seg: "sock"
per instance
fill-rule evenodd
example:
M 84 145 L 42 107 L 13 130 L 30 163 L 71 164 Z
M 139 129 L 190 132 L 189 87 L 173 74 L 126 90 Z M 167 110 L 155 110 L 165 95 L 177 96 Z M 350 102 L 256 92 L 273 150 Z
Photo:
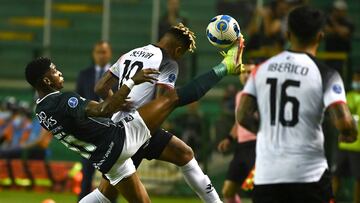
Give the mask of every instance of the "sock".
M 111 201 L 104 196 L 98 189 L 93 190 L 91 193 L 90 193 L 84 197 L 78 202 L 80 203 L 111 203 Z
M 198 100 L 205 94 L 223 78 L 227 73 L 226 66 L 222 63 L 212 68 L 213 69 L 203 74 L 202 74 L 182 87 L 176 90 L 179 98 L 179 101 L 178 106 L 183 106 Z
M 235 194 L 234 197 L 228 198 L 223 199 L 226 200 L 223 202 L 228 203 L 241 203 L 241 200 L 239 195 L 237 194 Z
M 218 194 L 215 189 L 212 185 L 210 180 L 207 175 L 205 175 L 199 166 L 196 160 L 194 158 L 185 165 L 180 167 L 181 170 L 183 174 L 184 178 L 187 183 L 196 193 L 204 202 L 209 203 L 221 202 L 221 201 Z

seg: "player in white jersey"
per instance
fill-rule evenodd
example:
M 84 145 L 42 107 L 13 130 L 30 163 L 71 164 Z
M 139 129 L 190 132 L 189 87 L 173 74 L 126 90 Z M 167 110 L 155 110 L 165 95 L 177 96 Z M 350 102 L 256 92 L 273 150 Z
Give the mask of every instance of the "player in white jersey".
M 332 120 L 341 134 L 340 138 L 350 142 L 356 140 L 357 132 L 356 126 L 346 104 L 345 91 L 341 77 L 336 71 L 327 67 L 314 58 L 320 41 L 323 36 L 322 28 L 326 19 L 320 11 L 307 7 L 298 7 L 289 14 L 288 21 L 288 38 L 291 45 L 290 50 L 281 53 L 271 58 L 262 64 L 254 71 L 246 84 L 237 114 L 237 119 L 240 124 L 257 133 L 255 184 L 253 199 L 255 203 L 274 202 L 278 203 L 330 202 L 332 198 L 331 184 L 326 159 L 324 153 L 324 137 L 321 126 L 324 110 L 329 112 Z M 260 121 L 252 115 L 258 110 L 260 117 Z
M 157 80 L 153 76 L 161 72 L 151 69 L 141 70 L 123 84 L 121 88 L 112 96 L 99 103 L 81 97 L 77 94 L 72 92 L 59 92 L 63 87 L 64 79 L 61 72 L 55 66 L 50 59 L 41 57 L 32 61 L 26 66 L 25 73 L 26 80 L 35 88 L 39 96 L 36 109 L 37 116 L 41 125 L 49 131 L 70 150 L 78 153 L 91 161 L 92 165 L 106 176 L 113 186 L 123 194 L 127 201 L 148 203 L 150 200 L 146 191 L 136 173 L 136 169 L 130 157 L 154 135 L 163 121 L 177 107 L 186 105 L 198 100 L 225 76 L 240 73 L 242 46 L 233 46 L 224 56 L 224 60 L 209 71 L 199 76 L 181 88 L 169 90 L 167 94 L 161 96 L 138 109 L 119 122 L 112 122 L 109 117 L 126 106 L 126 99 L 134 85 Z M 99 190 L 95 190 L 81 200 L 80 203 L 106 203 L 110 202 Z
M 161 72 L 157 79 L 156 84 L 146 84 L 135 86 L 132 90 L 129 96 L 129 101 L 133 102 L 135 110 L 140 107 L 158 97 L 165 94 L 170 90 L 174 88 L 176 79 L 178 74 L 178 65 L 176 61 L 188 51 L 192 52 L 195 47 L 194 34 L 186 27 L 180 24 L 169 29 L 156 45 L 151 44 L 146 46 L 134 49 L 123 55 L 118 60 L 98 83 L 96 87 L 96 92 L 105 98 L 109 92 L 112 85 L 118 83 L 120 87 L 128 78 L 133 76 L 139 70 L 147 68 L 157 69 Z M 204 202 L 221 202 L 217 192 L 213 187 L 209 178 L 202 171 L 194 157 L 192 149 L 181 140 L 172 134 L 160 128 L 151 138 L 148 144 L 140 149 L 132 158 L 135 166 L 138 167 L 144 157 L 149 160 L 156 159 L 166 161 L 179 166 L 187 183 L 198 195 Z M 117 192 L 111 186 L 108 182 L 103 180 L 99 189 L 108 199 L 112 200 L 117 196 Z M 113 116 L 112 120 L 116 122 L 127 114 L 123 112 L 119 112 Z

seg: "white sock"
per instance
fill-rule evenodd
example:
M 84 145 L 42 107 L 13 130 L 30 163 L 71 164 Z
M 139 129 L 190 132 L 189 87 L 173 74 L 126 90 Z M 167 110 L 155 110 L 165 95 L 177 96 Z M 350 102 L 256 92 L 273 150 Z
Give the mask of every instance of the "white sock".
M 90 193 L 84 197 L 78 202 L 80 203 L 111 203 L 111 201 L 104 196 L 98 189 L 93 190 L 91 193 Z
M 201 199 L 203 201 L 207 203 L 217 203 L 222 202 L 220 199 L 218 194 L 215 189 L 212 185 L 210 180 L 207 175 L 204 174 L 194 157 L 191 161 L 190 161 L 185 165 L 180 167 L 181 170 L 183 174 L 184 178 L 187 183 L 196 193 Z

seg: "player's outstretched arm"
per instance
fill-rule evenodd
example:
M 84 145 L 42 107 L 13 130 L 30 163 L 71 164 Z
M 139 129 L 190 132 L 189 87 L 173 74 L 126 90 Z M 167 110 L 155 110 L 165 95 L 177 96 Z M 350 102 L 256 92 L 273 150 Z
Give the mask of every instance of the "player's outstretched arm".
M 126 106 L 126 100 L 125 100 L 130 92 L 132 87 L 135 85 L 146 82 L 154 83 L 153 82 L 158 79 L 150 75 L 155 74 L 159 74 L 158 70 L 150 69 L 145 69 L 136 73 L 130 80 L 126 81 L 118 91 L 112 96 L 108 98 L 104 101 L 100 103 L 93 101 L 89 102 L 85 108 L 86 115 L 90 117 L 109 117 L 114 113 L 122 109 L 122 107 Z
M 356 141 L 358 132 L 356 121 L 354 120 L 348 107 L 345 103 L 336 103 L 331 105 L 326 109 L 329 113 L 331 120 L 335 126 L 339 131 L 340 132 L 339 141 L 344 142 L 352 142 Z
M 101 97 L 103 99 L 105 99 L 113 95 L 113 92 L 111 88 L 115 85 L 118 84 L 118 78 L 117 78 L 113 75 L 112 75 L 110 71 L 107 71 L 96 84 L 94 88 L 95 93 Z
M 256 115 L 257 109 L 257 105 L 256 98 L 252 96 L 246 94 L 242 95 L 242 96 L 240 100 L 239 107 L 236 113 L 236 119 L 239 124 L 250 131 L 254 133 L 257 133 L 259 126 L 259 119 Z

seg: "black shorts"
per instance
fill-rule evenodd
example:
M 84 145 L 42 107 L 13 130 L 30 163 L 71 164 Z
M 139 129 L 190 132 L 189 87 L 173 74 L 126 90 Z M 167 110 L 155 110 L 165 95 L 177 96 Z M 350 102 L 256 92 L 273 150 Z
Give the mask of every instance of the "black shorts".
M 358 179 L 360 178 L 360 152 L 356 152 L 344 150 L 338 150 L 336 161 L 336 164 L 334 168 L 334 175 L 335 175 L 339 177 L 354 177 Z
M 142 159 L 146 158 L 147 160 L 158 159 L 165 148 L 169 142 L 173 135 L 167 131 L 163 129 L 158 129 L 152 136 L 149 140 L 149 141 L 144 144 L 131 158 L 136 168 L 141 164 Z
M 330 173 L 327 169 L 318 182 L 306 183 L 288 183 L 278 184 L 256 185 L 254 186 L 253 197 L 253 203 L 329 203 L 334 202 L 334 200 L 331 185 L 331 177 Z
M 233 158 L 231 162 L 230 163 L 227 174 L 227 180 L 230 180 L 235 182 L 239 184 L 242 184 L 252 169 L 255 163 L 255 162 L 256 140 L 255 140 L 243 143 L 237 143 L 235 147 L 235 150 Z

